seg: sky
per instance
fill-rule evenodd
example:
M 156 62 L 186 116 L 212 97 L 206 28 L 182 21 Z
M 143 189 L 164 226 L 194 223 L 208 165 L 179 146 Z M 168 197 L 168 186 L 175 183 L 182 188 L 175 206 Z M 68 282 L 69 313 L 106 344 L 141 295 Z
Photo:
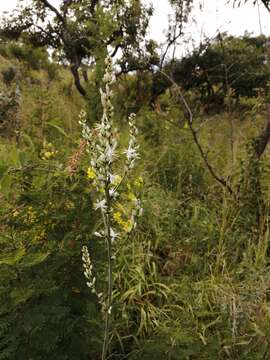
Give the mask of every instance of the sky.
M 200 43 L 204 36 L 212 38 L 216 35 L 218 30 L 227 32 L 233 35 L 242 35 L 247 31 L 256 35 L 262 33 L 270 36 L 270 15 L 262 5 L 253 7 L 251 0 L 240 8 L 233 8 L 232 1 L 228 4 L 228 0 L 194 0 L 195 6 L 195 10 L 193 13 L 193 18 L 196 19 L 196 23 L 191 20 L 186 30 L 188 40 L 188 45 L 182 45 L 183 51 L 189 50 Z M 168 15 L 171 9 L 167 0 L 145 0 L 145 2 L 152 2 L 154 6 L 155 12 L 150 24 L 150 32 L 149 36 L 153 38 L 160 44 L 164 39 L 164 32 L 168 19 Z M 16 8 L 17 0 L 0 0 L 0 17 L 4 11 L 11 10 Z M 50 0 L 56 7 L 60 0 Z M 201 3 L 203 10 L 198 10 Z

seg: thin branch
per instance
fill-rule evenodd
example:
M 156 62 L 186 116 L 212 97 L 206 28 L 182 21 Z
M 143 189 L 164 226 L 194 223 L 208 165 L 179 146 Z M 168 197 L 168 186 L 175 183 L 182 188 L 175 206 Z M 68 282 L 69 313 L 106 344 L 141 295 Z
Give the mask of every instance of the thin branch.
M 166 58 L 168 52 L 171 46 L 175 44 L 178 39 L 182 34 L 182 29 L 181 27 L 179 31 L 176 35 L 176 30 L 174 35 L 173 37 L 168 43 L 164 52 L 161 58 L 160 65 L 161 70 L 163 67 L 164 62 Z
M 54 12 L 58 19 L 62 21 L 64 24 L 65 22 L 65 20 L 61 13 L 51 4 L 50 5 L 49 1 L 45 0 L 41 0 L 41 1 L 45 6 L 45 7 L 49 8 L 52 12 Z
M 115 48 L 112 53 L 113 54 L 109 54 L 111 55 L 109 56 L 113 58 L 117 53 L 120 48 L 121 48 L 122 44 L 118 44 L 118 46 L 117 44 Z
M 263 5 L 264 5 L 268 12 L 270 12 L 270 1 L 268 0 L 262 0 Z
M 180 101 L 181 101 L 185 108 L 186 112 L 186 118 L 195 143 L 204 162 L 208 170 L 214 179 L 226 189 L 231 195 L 233 194 L 233 190 L 225 179 L 217 174 L 211 164 L 209 163 L 208 158 L 203 149 L 201 145 L 197 136 L 197 133 L 193 126 L 193 115 L 191 110 L 188 104 L 179 87 L 174 81 L 174 80 L 161 70 L 157 70 L 170 81 L 175 88 L 177 92 Z

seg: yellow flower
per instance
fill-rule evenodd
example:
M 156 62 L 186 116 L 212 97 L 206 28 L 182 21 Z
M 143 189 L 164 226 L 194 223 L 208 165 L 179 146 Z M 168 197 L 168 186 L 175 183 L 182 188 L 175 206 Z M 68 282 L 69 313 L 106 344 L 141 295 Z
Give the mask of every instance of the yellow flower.
M 91 180 L 95 179 L 96 178 L 96 174 L 92 168 L 90 166 L 87 170 L 87 178 Z
M 123 221 L 122 217 L 122 213 L 120 211 L 116 211 L 118 212 L 113 213 L 113 217 L 115 221 L 119 224 L 121 224 Z
M 121 224 L 124 230 L 124 231 L 129 232 L 132 230 L 132 224 L 131 220 L 129 220 L 125 222 L 121 222 L 123 223 Z
M 43 159 L 46 160 L 51 159 L 49 158 L 53 157 L 54 153 L 49 151 L 46 151 L 43 156 Z
M 134 181 L 134 185 L 139 188 L 143 185 L 143 179 L 141 176 L 139 177 Z
M 136 197 L 132 192 L 128 192 L 127 194 L 127 198 L 131 201 L 136 201 L 137 198 Z

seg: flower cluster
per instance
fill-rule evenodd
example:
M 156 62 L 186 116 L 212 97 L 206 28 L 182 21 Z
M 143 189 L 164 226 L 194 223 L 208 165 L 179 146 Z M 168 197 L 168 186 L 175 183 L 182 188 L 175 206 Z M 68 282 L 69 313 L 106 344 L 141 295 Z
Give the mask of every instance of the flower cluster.
M 45 140 L 43 143 L 43 148 L 41 152 L 41 158 L 44 160 L 49 160 L 51 159 L 57 155 L 58 151 L 54 149 L 54 147 L 52 143 L 47 143 Z
M 82 136 L 87 142 L 88 151 L 91 155 L 91 167 L 88 168 L 88 178 L 94 180 L 94 184 L 99 193 L 104 194 L 104 190 L 106 186 L 111 185 L 110 187 L 109 196 L 113 198 L 117 196 L 112 185 L 113 180 L 115 177 L 112 173 L 112 167 L 113 163 L 116 158 L 116 150 L 117 144 L 116 135 L 113 126 L 113 106 L 111 102 L 112 91 L 111 91 L 110 87 L 114 81 L 114 77 L 112 71 L 112 62 L 110 56 L 106 60 L 106 72 L 103 78 L 104 86 L 104 90 L 100 89 L 101 99 L 103 110 L 103 115 L 100 123 L 96 125 L 92 132 L 86 124 L 86 114 L 81 112 L 80 121 L 83 129 L 82 132 Z M 96 209 L 101 209 L 101 211 L 106 211 L 108 198 L 104 198 L 102 199 L 98 199 L 95 206 Z
M 119 226 L 120 225 L 123 230 L 127 233 L 129 233 L 132 229 L 132 223 L 130 219 L 126 220 L 125 220 L 122 212 L 118 211 L 117 211 L 113 213 L 113 218 L 116 222 Z
M 129 117 L 129 128 L 130 126 L 129 134 L 130 136 L 128 148 L 124 152 L 126 155 L 126 166 L 127 170 L 133 169 L 134 167 L 135 162 L 139 157 L 138 151 L 139 147 L 137 140 L 138 130 L 135 123 L 135 118 L 136 116 L 133 112 Z
M 93 271 L 92 273 L 93 266 L 91 263 L 91 261 L 89 253 L 87 246 L 83 246 L 82 249 L 82 259 L 84 270 L 84 274 L 87 280 L 86 285 L 90 288 L 93 293 L 96 293 L 96 286 L 95 288 L 96 279 L 94 275 L 93 277 Z
M 113 106 L 111 102 L 112 93 L 111 86 L 114 81 L 111 57 L 107 57 L 105 62 L 106 66 L 106 70 L 103 79 L 104 86 L 100 91 L 103 114 L 100 122 L 91 130 L 86 123 L 86 112 L 80 114 L 80 123 L 82 127 L 82 135 L 86 145 L 86 149 L 90 158 L 90 162 L 87 172 L 87 176 L 96 192 L 94 206 L 95 209 L 101 211 L 103 223 L 102 228 L 95 232 L 94 235 L 105 240 L 107 256 L 107 292 L 98 294 L 96 290 L 96 279 L 93 275 L 90 257 L 87 247 L 83 246 L 83 259 L 84 273 L 87 280 L 87 286 L 91 288 L 92 292 L 96 294 L 105 314 L 105 332 L 102 359 L 105 359 L 108 348 L 109 330 L 109 319 L 112 310 L 113 294 L 113 272 L 114 246 L 116 239 L 120 237 L 122 232 L 130 234 L 137 224 L 137 219 L 142 213 L 141 202 L 137 194 L 133 194 L 128 187 L 128 192 L 133 195 L 126 196 L 129 205 L 129 217 L 125 211 L 117 211 L 117 208 L 121 205 L 119 199 L 123 190 L 124 182 L 129 173 L 134 167 L 136 161 L 139 157 L 138 151 L 139 147 L 137 140 L 138 130 L 135 124 L 135 114 L 131 114 L 129 118 L 129 141 L 127 149 L 124 151 L 125 157 L 125 164 L 121 175 L 115 173 L 115 163 L 119 158 L 121 153 L 117 151 L 117 133 L 113 126 Z M 119 234 L 114 230 L 115 225 L 120 230 Z M 140 180 L 137 187 L 139 188 L 142 182 Z
M 96 124 L 94 128 L 90 129 L 86 122 L 86 113 L 81 111 L 79 124 L 80 123 L 82 127 L 82 135 L 85 142 L 87 151 L 90 156 L 90 165 L 87 170 L 87 177 L 91 182 L 96 191 L 96 198 L 94 204 L 94 208 L 102 212 L 103 227 L 94 233 L 96 237 L 105 238 L 108 255 L 108 274 L 112 272 L 111 261 L 114 257 L 112 247 L 116 239 L 120 237 L 113 227 L 116 226 L 125 233 L 129 233 L 136 227 L 137 221 L 137 217 L 142 214 L 141 202 L 135 194 L 130 198 L 126 197 L 131 205 L 130 216 L 116 210 L 119 204 L 120 190 L 126 177 L 134 167 L 136 161 L 139 157 L 138 151 L 139 147 L 137 140 L 138 130 L 135 124 L 135 114 L 131 114 L 129 118 L 129 141 L 128 146 L 124 153 L 126 155 L 125 164 L 122 175 L 114 173 L 115 167 L 114 165 L 120 156 L 120 152 L 117 154 L 117 136 L 116 131 L 113 126 L 113 106 L 111 102 L 112 93 L 111 86 L 114 81 L 114 77 L 112 69 L 112 61 L 109 56 L 105 61 L 106 67 L 106 71 L 103 79 L 104 87 L 100 91 L 103 114 L 100 123 Z M 87 285 L 91 288 L 92 292 L 97 294 L 95 286 L 96 280 L 92 273 L 92 267 L 89 253 L 87 247 L 83 246 L 83 255 L 84 273 L 87 279 Z M 112 306 L 111 297 L 108 291 L 103 307 L 109 315 Z

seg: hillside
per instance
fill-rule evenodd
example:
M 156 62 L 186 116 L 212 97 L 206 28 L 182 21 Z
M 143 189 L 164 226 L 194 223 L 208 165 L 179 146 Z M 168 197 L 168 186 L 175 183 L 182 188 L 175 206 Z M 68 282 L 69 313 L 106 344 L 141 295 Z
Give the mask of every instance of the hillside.
M 118 129 L 120 147 L 125 148 L 129 140 L 128 114 L 136 111 L 140 159 L 127 181 L 119 191 L 122 197 L 112 210 L 114 223 L 119 234 L 114 243 L 112 326 L 110 337 L 110 359 L 211 360 L 261 360 L 270 358 L 269 255 L 269 170 L 270 148 L 258 160 L 253 149 L 267 119 L 266 100 L 260 96 L 240 99 L 239 103 L 231 98 L 232 107 L 214 107 L 207 113 L 191 89 L 184 93 L 194 115 L 192 126 L 208 162 L 216 175 L 230 185 L 233 195 L 211 175 L 194 140 L 183 106 L 175 94 L 175 87 L 169 87 L 151 103 L 152 76 L 142 72 L 139 77 L 135 74 L 119 77 L 113 85 L 114 124 Z M 104 317 L 100 300 L 86 285 L 81 256 L 82 247 L 88 245 L 98 288 L 106 288 L 106 254 L 103 240 L 95 235 L 103 220 L 94 205 L 97 198 L 90 149 L 87 153 L 87 141 L 82 139 L 79 122 L 81 110 L 85 110 L 87 123 L 91 127 L 102 111 L 98 90 L 90 73 L 89 103 L 78 94 L 68 69 L 40 57 L 40 65 L 34 69 L 28 59 L 17 59 L 14 53 L 0 57 L 1 88 L 0 141 L 1 228 L 0 243 L 0 359 L 15 360 L 75 360 L 100 359 Z M 143 213 L 135 230 L 129 233 L 129 216 L 134 198 L 142 200 Z M 114 169 L 119 174 L 124 161 L 119 161 Z M 123 153 L 122 148 L 118 154 L 119 160 Z M 97 129 L 93 138 L 100 136 Z

